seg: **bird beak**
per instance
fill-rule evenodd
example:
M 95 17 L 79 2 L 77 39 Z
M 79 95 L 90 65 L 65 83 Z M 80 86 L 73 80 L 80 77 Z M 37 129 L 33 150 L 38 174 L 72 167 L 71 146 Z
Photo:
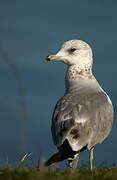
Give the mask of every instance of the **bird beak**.
M 54 55 L 51 55 L 47 56 L 44 60 L 44 62 L 50 61 L 57 60 L 61 58 L 61 56 Z

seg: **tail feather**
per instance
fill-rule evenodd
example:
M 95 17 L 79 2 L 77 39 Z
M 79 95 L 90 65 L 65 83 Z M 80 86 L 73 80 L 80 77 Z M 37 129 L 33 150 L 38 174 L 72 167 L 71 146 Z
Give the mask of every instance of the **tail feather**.
M 61 147 L 60 147 L 58 152 L 53 155 L 46 161 L 44 165 L 46 166 L 50 166 L 51 164 L 59 162 L 65 160 L 69 158 L 74 158 L 74 156 L 76 153 L 76 151 L 73 151 L 70 146 L 68 140 L 65 140 Z
M 51 164 L 59 162 L 64 160 L 67 159 L 67 155 L 66 157 L 65 154 L 61 151 L 59 151 L 53 155 L 45 162 L 45 166 L 50 166 Z

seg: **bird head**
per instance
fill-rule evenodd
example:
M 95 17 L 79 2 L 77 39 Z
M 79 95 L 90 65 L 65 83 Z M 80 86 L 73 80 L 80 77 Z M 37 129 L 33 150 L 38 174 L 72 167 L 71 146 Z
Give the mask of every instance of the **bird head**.
M 92 51 L 89 45 L 85 42 L 81 40 L 70 40 L 66 42 L 62 45 L 62 46 L 60 50 L 54 55 L 50 55 L 45 58 L 45 61 L 52 61 L 54 60 L 61 61 L 70 66 L 73 65 L 83 66 L 82 65 L 90 66 L 91 68 L 92 64 Z

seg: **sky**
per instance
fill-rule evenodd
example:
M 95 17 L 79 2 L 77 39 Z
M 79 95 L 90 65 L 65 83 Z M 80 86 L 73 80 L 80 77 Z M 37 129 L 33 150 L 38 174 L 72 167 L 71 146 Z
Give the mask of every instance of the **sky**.
M 53 144 L 50 130 L 51 124 L 51 119 L 54 107 L 57 101 L 64 93 L 65 88 L 64 83 L 64 78 L 66 69 L 66 65 L 56 62 L 44 63 L 43 58 L 50 54 L 55 54 L 60 48 L 63 42 L 72 39 L 80 39 L 86 41 L 92 47 L 93 53 L 93 71 L 96 78 L 105 91 L 108 93 L 112 100 L 114 106 L 115 112 L 114 124 L 111 132 L 108 138 L 104 141 L 102 145 L 97 145 L 95 149 L 96 158 L 94 163 L 98 164 L 106 161 L 111 164 L 116 162 L 115 155 L 117 146 L 116 143 L 116 138 L 117 134 L 116 129 L 117 125 L 116 121 L 117 91 L 116 79 L 117 73 L 117 55 L 116 50 L 117 38 L 116 34 L 117 30 L 117 1 L 113 0 L 109 1 L 105 0 L 73 0 L 48 0 L 50 1 L 42 0 L 9 0 L 0 0 L 0 80 L 1 84 L 0 89 L 0 116 L 1 121 L 0 132 L 1 152 L 2 162 L 8 155 L 10 162 L 17 162 L 21 155 L 22 138 L 26 139 L 25 146 L 23 153 L 28 152 L 33 152 L 34 156 L 30 160 L 31 164 L 35 164 L 39 153 L 41 149 L 43 152 L 42 156 L 47 158 L 54 152 L 56 152 L 56 148 Z M 81 162 L 88 162 L 88 152 L 83 152 L 81 155 Z M 24 114 L 26 112 L 26 121 L 25 119 Z

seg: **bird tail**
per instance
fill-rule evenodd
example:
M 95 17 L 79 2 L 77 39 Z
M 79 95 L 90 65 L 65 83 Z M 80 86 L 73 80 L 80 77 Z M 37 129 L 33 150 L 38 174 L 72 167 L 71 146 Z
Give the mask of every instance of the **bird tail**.
M 50 166 L 51 164 L 59 162 L 64 160 L 68 158 L 67 157 L 64 152 L 63 153 L 60 149 L 58 152 L 53 155 L 46 161 L 44 165 L 46 166 Z
M 69 144 L 68 140 L 65 140 L 61 147 L 60 147 L 58 152 L 53 155 L 46 161 L 44 165 L 46 166 L 50 166 L 51 164 L 59 162 L 65 160 L 69 158 L 74 158 L 74 156 L 76 153 L 76 152 L 72 150 Z

